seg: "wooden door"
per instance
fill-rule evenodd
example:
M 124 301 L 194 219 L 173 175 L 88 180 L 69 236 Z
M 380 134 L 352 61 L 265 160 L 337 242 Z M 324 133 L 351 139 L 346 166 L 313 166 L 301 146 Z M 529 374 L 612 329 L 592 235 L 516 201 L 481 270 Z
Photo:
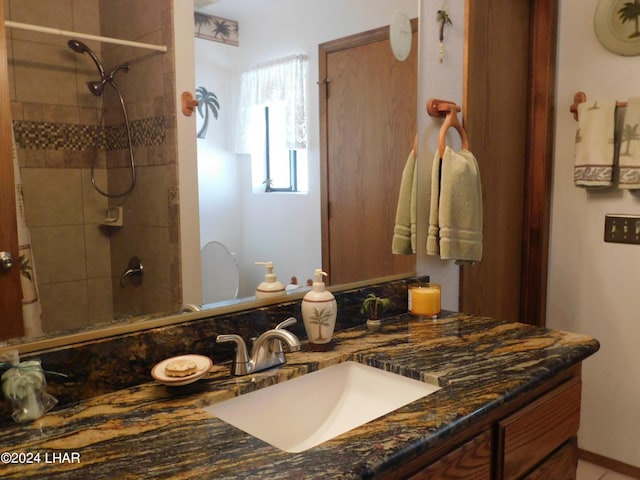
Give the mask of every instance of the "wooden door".
M 21 303 L 22 295 L 20 283 L 19 254 L 16 225 L 15 188 L 14 184 L 12 152 L 12 132 L 8 78 L 6 34 L 4 24 L 4 3 L 0 3 L 0 250 L 11 253 L 14 260 L 14 266 L 7 271 L 0 271 L 0 340 L 21 336 L 24 334 L 22 319 Z
M 416 132 L 417 84 L 417 21 L 413 21 L 413 47 L 408 60 L 399 61 L 394 57 L 389 44 L 388 28 L 382 28 L 319 45 L 320 78 L 326 83 L 320 82 L 321 146 L 322 172 L 323 238 L 322 247 L 323 267 L 329 274 L 328 281 L 335 285 L 396 274 L 415 273 L 415 255 L 399 256 L 391 253 L 395 215 L 402 172 L 411 149 Z

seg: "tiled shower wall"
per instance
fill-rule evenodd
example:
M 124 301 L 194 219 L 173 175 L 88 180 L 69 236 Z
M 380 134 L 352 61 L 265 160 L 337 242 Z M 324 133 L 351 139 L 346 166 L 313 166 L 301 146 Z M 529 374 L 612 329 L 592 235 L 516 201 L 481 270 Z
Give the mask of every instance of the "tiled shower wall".
M 123 63 L 130 63 L 129 73 L 120 72 L 114 77 L 124 98 L 130 122 L 137 180 L 134 190 L 125 197 L 110 199 L 98 194 L 91 186 L 90 171 L 92 161 L 97 158 L 95 178 L 102 190 L 116 193 L 125 191 L 130 181 L 129 156 L 123 119 L 118 98 L 110 87 L 106 87 L 105 124 L 109 126 L 102 138 L 97 135 L 103 100 L 92 95 L 84 84 L 89 80 L 98 80 L 98 72 L 89 56 L 76 53 L 67 47 L 67 37 L 8 29 L 9 68 L 14 128 L 24 190 L 27 219 L 30 228 L 46 331 L 55 331 L 128 316 L 177 310 L 181 303 L 174 91 L 172 54 L 83 40 L 100 58 L 107 71 Z M 66 30 L 120 38 L 173 47 L 171 2 L 167 0 L 4 0 L 6 19 Z M 120 279 L 131 256 L 139 256 L 144 268 L 144 282 L 138 288 L 126 280 L 121 288 Z M 123 206 L 124 226 L 120 228 L 101 225 L 108 206 Z

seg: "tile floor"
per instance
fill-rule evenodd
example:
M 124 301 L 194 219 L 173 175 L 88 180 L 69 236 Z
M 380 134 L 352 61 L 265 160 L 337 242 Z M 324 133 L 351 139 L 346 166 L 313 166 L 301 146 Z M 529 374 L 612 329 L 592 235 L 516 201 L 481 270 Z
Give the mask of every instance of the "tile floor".
M 633 480 L 632 478 L 612 471 L 607 470 L 603 467 L 580 460 L 578 463 L 577 476 L 577 480 Z

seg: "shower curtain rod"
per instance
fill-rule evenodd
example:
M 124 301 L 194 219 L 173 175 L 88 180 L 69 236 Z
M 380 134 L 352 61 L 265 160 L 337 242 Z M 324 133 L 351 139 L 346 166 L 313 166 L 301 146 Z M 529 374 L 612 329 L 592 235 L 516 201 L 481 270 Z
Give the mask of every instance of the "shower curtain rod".
M 5 20 L 5 25 L 6 27 L 19 29 L 38 32 L 90 40 L 93 40 L 102 42 L 154 50 L 162 52 L 167 52 L 167 47 L 163 45 L 155 45 L 144 43 L 118 39 L 114 38 L 76 32 L 63 30 L 55 28 L 45 27 L 24 23 Z

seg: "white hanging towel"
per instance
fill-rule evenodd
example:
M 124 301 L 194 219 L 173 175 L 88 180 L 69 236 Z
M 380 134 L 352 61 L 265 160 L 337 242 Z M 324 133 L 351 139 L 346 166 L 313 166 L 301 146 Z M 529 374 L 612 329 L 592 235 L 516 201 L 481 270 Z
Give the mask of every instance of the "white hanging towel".
M 624 189 L 640 189 L 640 97 L 633 97 L 628 100 L 624 120 L 624 125 L 621 134 L 621 142 L 619 158 L 619 188 Z
M 574 182 L 577 187 L 608 187 L 612 185 L 613 179 L 614 147 L 615 113 L 616 102 L 598 100 L 592 103 L 580 103 L 578 107 L 578 125 L 576 133 L 575 144 Z

